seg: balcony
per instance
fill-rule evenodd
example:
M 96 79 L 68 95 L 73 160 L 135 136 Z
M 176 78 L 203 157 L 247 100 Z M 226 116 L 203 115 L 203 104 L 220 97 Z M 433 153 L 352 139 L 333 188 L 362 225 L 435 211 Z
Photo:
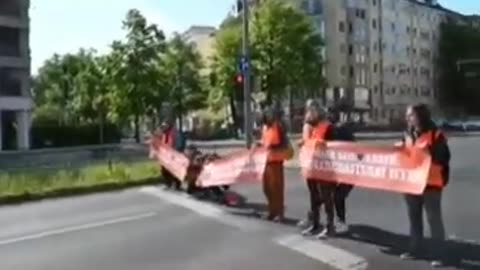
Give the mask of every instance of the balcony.
M 9 110 L 13 111 L 24 110 L 31 110 L 33 107 L 33 102 L 31 98 L 30 97 L 10 96 L 0 96 L 0 110 Z
M 28 28 L 29 23 L 28 20 L 24 20 L 19 17 L 16 17 L 5 15 L 0 14 L 0 26 L 4 27 L 17 28 Z
M 1 0 L 0 3 L 0 16 L 17 17 L 21 17 L 21 12 L 22 6 L 21 1 L 15 0 Z

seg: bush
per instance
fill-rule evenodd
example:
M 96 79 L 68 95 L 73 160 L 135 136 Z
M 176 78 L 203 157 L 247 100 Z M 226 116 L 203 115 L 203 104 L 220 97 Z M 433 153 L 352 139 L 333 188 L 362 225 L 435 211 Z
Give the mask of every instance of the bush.
M 61 125 L 53 123 L 45 124 L 39 124 L 33 123 L 31 131 L 32 143 L 32 148 L 58 147 L 62 147 L 100 144 L 100 129 L 98 125 L 94 124 L 72 125 Z M 119 128 L 112 124 L 106 124 L 104 127 L 104 136 L 103 143 L 116 143 L 120 142 L 122 136 Z

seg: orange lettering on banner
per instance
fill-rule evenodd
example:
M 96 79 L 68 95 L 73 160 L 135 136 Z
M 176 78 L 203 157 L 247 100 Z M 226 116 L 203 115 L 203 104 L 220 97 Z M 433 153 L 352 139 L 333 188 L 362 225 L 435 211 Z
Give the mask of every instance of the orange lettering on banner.
M 235 183 L 250 182 L 260 182 L 262 181 L 265 168 L 267 162 L 268 152 L 266 149 L 260 148 L 252 150 L 243 150 L 207 164 L 203 168 L 197 180 L 197 185 L 203 187 L 227 185 L 231 185 Z
M 335 142 L 327 142 L 309 141 L 302 148 L 299 156 L 302 169 L 302 173 L 306 178 L 343 183 L 363 187 L 403 193 L 420 194 L 423 192 L 426 186 L 429 169 L 431 165 L 431 160 L 430 156 L 422 151 L 393 147 L 370 146 L 353 143 Z
M 184 180 L 188 170 L 189 162 L 188 158 L 183 154 L 177 151 L 169 146 L 159 142 L 158 138 L 154 138 L 150 144 L 150 157 L 156 159 L 160 165 L 165 168 L 171 173 L 178 179 L 182 181 Z

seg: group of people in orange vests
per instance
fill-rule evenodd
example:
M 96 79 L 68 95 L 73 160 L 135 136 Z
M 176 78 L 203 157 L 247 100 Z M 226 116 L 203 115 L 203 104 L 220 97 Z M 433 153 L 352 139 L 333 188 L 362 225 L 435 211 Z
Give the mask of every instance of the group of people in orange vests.
M 432 161 L 432 167 L 425 191 L 420 195 L 404 194 L 410 226 L 410 244 L 401 255 L 401 259 L 412 259 L 428 255 L 432 259 L 431 266 L 441 266 L 443 257 L 446 252 L 444 248 L 445 232 L 442 215 L 441 206 L 442 190 L 448 184 L 449 174 L 450 151 L 446 138 L 440 129 L 436 127 L 431 117 L 431 113 L 425 104 L 408 106 L 406 113 L 407 128 L 398 147 L 414 147 L 423 149 L 431 155 Z M 346 221 L 346 199 L 354 186 L 315 179 L 305 179 L 309 194 L 309 209 L 307 217 L 299 222 L 298 226 L 302 228 L 302 234 L 306 236 L 314 236 L 319 239 L 323 239 L 334 236 L 338 233 L 345 233 L 349 230 Z M 306 140 L 333 141 L 354 141 L 353 132 L 346 126 L 340 123 L 338 112 L 334 109 L 330 111 L 325 110 L 320 104 L 313 100 L 309 100 L 306 105 L 305 118 L 302 137 L 297 143 L 301 147 Z M 275 222 L 281 222 L 285 219 L 284 194 L 284 165 L 285 159 L 277 158 L 268 160 L 264 175 L 263 188 L 269 210 L 262 218 Z M 261 138 L 256 147 L 264 147 L 273 151 L 287 148 L 290 144 L 280 110 L 274 105 L 263 108 Z M 432 244 L 427 246 L 424 240 L 423 223 L 423 212 L 424 208 L 426 213 L 431 232 Z M 169 141 L 173 137 L 173 125 L 166 125 L 161 140 Z M 168 171 L 164 171 L 167 186 L 178 183 Z M 323 206 L 326 216 L 326 222 L 324 226 L 320 223 L 320 213 Z M 175 147 L 175 143 L 170 141 L 171 146 Z M 176 149 L 181 150 L 177 145 Z

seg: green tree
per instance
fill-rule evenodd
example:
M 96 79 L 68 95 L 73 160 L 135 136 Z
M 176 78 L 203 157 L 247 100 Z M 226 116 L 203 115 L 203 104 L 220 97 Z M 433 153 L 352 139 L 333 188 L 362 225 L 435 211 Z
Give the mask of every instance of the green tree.
M 172 104 L 180 119 L 180 123 L 182 123 L 182 116 L 186 112 L 204 107 L 207 93 L 204 90 L 204 81 L 200 74 L 203 65 L 201 57 L 192 44 L 187 43 L 180 35 L 175 34 L 172 39 L 168 42 L 166 51 L 162 59 L 163 65 L 164 76 L 168 90 L 169 103 Z
M 78 122 L 80 117 L 76 112 L 72 101 L 74 97 L 77 77 L 87 65 L 92 53 L 91 50 L 82 49 L 75 54 L 68 54 L 60 56 L 56 54 L 46 61 L 42 67 L 38 70 L 38 74 L 35 76 L 33 86 L 33 94 L 34 100 L 43 119 L 51 121 L 57 121 L 64 124 Z M 62 112 L 60 115 L 53 112 Z M 48 112 L 52 112 L 51 116 Z
M 226 100 L 228 101 L 232 114 L 232 116 L 235 127 L 239 127 L 237 116 L 236 101 L 243 99 L 243 92 L 238 90 L 238 86 L 235 82 L 234 78 L 238 73 L 238 65 L 239 57 L 241 54 L 241 31 L 239 22 L 228 24 L 217 32 L 214 47 L 215 52 L 213 58 L 211 69 L 211 86 L 209 94 L 209 105 L 215 109 L 219 109 L 224 106 Z
M 312 93 L 318 91 L 326 84 L 322 75 L 323 61 L 321 51 L 323 44 L 321 37 L 316 32 L 307 16 L 296 8 L 280 0 L 265 0 L 253 10 L 252 31 L 253 61 L 257 72 L 263 80 L 262 84 L 266 93 L 267 101 L 271 101 L 275 98 L 282 98 L 288 95 L 293 96 L 287 91 L 295 88 L 295 93 Z
M 480 114 L 480 110 L 478 104 L 480 100 L 480 87 L 470 87 L 463 73 L 458 68 L 457 64 L 459 60 L 470 59 L 480 59 L 480 30 L 468 24 L 462 23 L 462 24 L 452 21 L 447 21 L 441 24 L 441 33 L 439 41 L 439 53 L 437 61 L 440 72 L 438 79 L 439 79 L 439 102 L 447 107 L 463 108 L 467 113 L 476 114 Z
M 118 64 L 118 70 L 113 72 L 116 84 L 114 87 L 115 91 L 112 98 L 115 114 L 121 121 L 133 120 L 136 141 L 140 143 L 140 124 L 143 117 L 152 112 L 152 104 L 156 98 L 163 96 L 155 92 L 164 90 L 165 89 L 154 87 L 160 84 L 151 80 L 159 80 L 161 76 L 158 69 L 162 64 L 159 64 L 163 52 L 165 48 L 165 38 L 163 32 L 157 28 L 155 24 L 148 24 L 147 21 L 138 10 L 132 9 L 127 14 L 126 18 L 123 23 L 123 27 L 127 31 L 126 40 L 114 42 L 112 49 L 113 58 Z M 158 73 L 158 79 L 153 75 Z

